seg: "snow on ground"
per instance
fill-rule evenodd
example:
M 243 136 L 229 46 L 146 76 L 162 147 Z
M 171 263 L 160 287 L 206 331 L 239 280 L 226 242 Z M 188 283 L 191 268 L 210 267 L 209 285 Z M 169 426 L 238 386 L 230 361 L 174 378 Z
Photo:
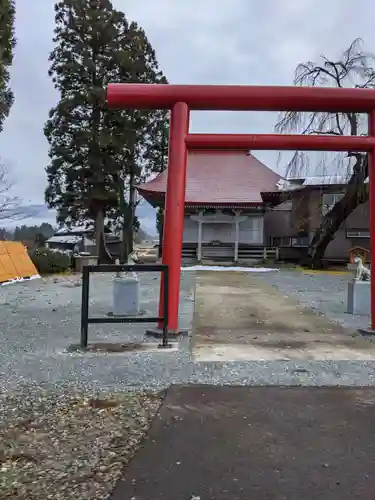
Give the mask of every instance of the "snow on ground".
M 184 271 L 217 271 L 222 272 L 226 271 L 237 272 L 252 272 L 261 273 L 266 272 L 277 271 L 279 270 L 274 268 L 252 267 L 241 267 L 235 266 L 237 267 L 223 266 L 213 266 L 195 265 L 197 266 L 184 267 L 180 268 Z
M 1 287 L 19 283 L 21 283 L 36 279 L 40 279 L 42 277 L 39 275 L 33 275 L 28 278 L 18 278 L 7 281 L 0 284 Z

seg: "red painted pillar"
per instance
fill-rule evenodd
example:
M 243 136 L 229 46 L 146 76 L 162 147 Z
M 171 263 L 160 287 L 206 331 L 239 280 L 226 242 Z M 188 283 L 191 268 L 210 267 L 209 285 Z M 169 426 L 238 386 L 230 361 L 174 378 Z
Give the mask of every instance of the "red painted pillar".
M 173 107 L 171 113 L 169 142 L 167 187 L 165 205 L 165 211 L 162 254 L 162 263 L 169 265 L 169 296 L 168 305 L 169 319 L 168 330 L 172 333 L 178 333 L 178 321 L 181 265 L 182 255 L 182 239 L 183 235 L 186 177 L 186 171 L 187 149 L 185 141 L 189 128 L 189 109 L 186 103 L 178 102 Z M 163 299 L 164 295 L 163 282 L 161 281 L 159 309 L 159 317 L 163 317 Z M 163 327 L 159 323 L 158 328 Z
M 375 331 L 375 149 L 373 149 L 368 155 L 369 192 L 369 214 L 370 236 L 370 251 L 371 273 L 371 329 Z M 369 126 L 368 135 L 375 136 L 375 111 L 372 111 L 369 115 Z

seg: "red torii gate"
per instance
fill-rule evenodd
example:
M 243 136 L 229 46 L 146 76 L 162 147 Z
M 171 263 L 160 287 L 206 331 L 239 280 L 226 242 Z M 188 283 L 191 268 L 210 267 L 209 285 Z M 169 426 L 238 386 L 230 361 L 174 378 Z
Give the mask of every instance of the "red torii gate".
M 289 150 L 352 151 L 369 153 L 370 259 L 371 263 L 375 263 L 375 90 L 369 89 L 310 87 L 283 87 L 188 85 L 138 84 L 109 84 L 107 91 L 108 104 L 110 108 L 151 109 L 171 109 L 168 166 L 168 174 L 165 213 L 163 249 L 162 261 L 169 266 L 169 321 L 168 328 L 171 333 L 178 333 L 178 318 L 185 194 L 187 150 L 210 149 Z M 259 134 L 189 134 L 189 118 L 190 110 L 271 111 L 294 111 L 349 112 L 366 113 L 369 117 L 368 136 L 346 136 Z M 375 331 L 375 276 L 371 281 L 371 328 Z M 163 316 L 163 291 L 161 287 L 159 317 Z

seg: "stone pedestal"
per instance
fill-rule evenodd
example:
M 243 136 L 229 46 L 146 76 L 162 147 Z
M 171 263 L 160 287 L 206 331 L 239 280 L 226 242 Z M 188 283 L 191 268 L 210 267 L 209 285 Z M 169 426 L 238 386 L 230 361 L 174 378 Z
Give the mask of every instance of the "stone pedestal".
M 89 255 L 78 255 L 74 257 L 75 261 L 75 271 L 79 273 L 82 273 L 83 269 L 84 266 L 91 265 L 97 265 L 98 263 L 98 258 L 97 256 Z
M 347 312 L 350 314 L 357 315 L 370 316 L 370 281 L 361 281 L 353 280 L 348 283 L 347 300 Z
M 114 279 L 113 286 L 113 316 L 134 316 L 140 313 L 140 283 L 138 278 L 134 276 L 132 277 L 124 276 L 126 277 L 119 277 Z

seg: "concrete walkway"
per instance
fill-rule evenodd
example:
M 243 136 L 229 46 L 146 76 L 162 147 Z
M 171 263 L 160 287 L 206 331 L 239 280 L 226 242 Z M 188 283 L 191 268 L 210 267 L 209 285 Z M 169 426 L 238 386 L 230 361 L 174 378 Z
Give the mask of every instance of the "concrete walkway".
M 141 449 L 126 469 L 124 477 L 117 485 L 111 500 L 318 500 L 374 500 L 375 478 L 373 467 L 375 460 L 375 389 L 325 388 L 300 388 L 184 386 L 172 386 L 168 392 L 160 413 Z
M 311 360 L 375 360 L 375 344 L 345 329 L 337 323 L 332 322 L 308 308 L 300 306 L 297 301 L 283 295 L 274 287 L 266 283 L 255 273 L 243 272 L 214 272 L 205 271 L 197 273 L 194 320 L 193 325 L 193 354 L 196 361 Z

